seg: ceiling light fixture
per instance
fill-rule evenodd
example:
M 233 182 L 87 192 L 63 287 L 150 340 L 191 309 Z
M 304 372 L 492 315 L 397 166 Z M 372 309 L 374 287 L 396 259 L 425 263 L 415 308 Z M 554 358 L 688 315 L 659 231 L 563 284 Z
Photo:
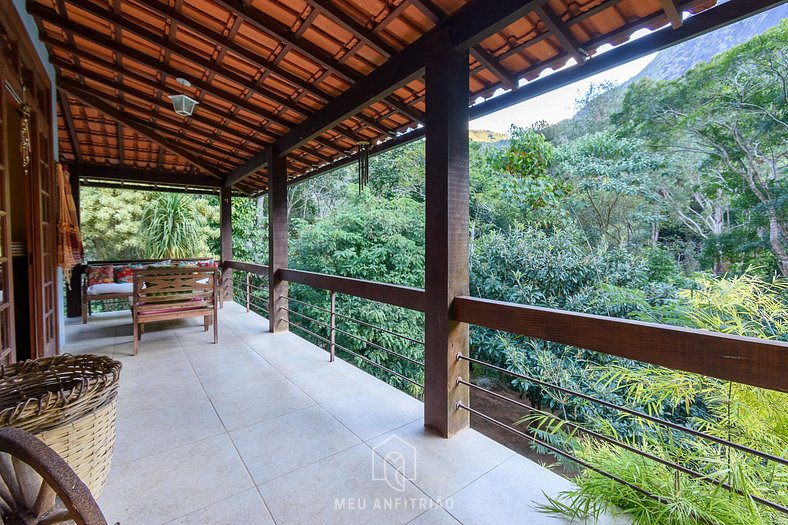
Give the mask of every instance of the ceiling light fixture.
M 173 104 L 174 111 L 179 115 L 186 117 L 191 116 L 195 107 L 199 102 L 184 94 L 179 94 L 169 96 Z M 177 78 L 176 81 L 184 87 L 188 87 L 192 85 L 188 80 L 181 78 Z

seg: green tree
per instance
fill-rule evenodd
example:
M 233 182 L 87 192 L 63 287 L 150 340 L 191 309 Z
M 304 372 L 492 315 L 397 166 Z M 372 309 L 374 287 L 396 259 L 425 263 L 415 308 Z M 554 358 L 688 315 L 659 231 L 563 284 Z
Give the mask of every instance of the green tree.
M 133 259 L 141 257 L 143 237 L 139 235 L 142 210 L 154 194 L 150 192 L 85 187 L 80 190 L 80 223 L 86 260 L 100 260 Z
M 739 203 L 750 208 L 739 217 L 762 222 L 765 240 L 773 254 L 777 270 L 784 276 L 788 276 L 788 184 L 785 177 L 788 154 L 788 58 L 784 50 L 788 47 L 788 21 L 784 21 L 773 29 L 714 58 L 710 63 L 697 66 L 673 82 L 656 82 L 644 81 L 634 85 L 627 92 L 621 112 L 615 116 L 615 122 L 630 132 L 636 132 L 648 138 L 654 147 L 670 151 L 691 152 L 702 156 L 704 170 L 720 175 L 730 187 L 736 188 Z
M 511 127 L 509 143 L 502 149 L 491 150 L 488 158 L 490 169 L 500 176 L 500 186 L 502 190 L 502 198 L 518 208 L 522 219 L 527 218 L 550 224 L 557 219 L 556 212 L 560 211 L 560 201 L 566 194 L 569 187 L 560 179 L 552 176 L 550 169 L 555 160 L 555 150 L 542 134 L 531 128 Z
M 661 159 L 646 149 L 642 140 L 618 137 L 608 130 L 585 135 L 562 146 L 558 151 L 557 176 L 565 177 L 568 186 L 573 188 L 572 197 L 566 201 L 574 216 L 589 238 L 619 244 L 628 244 L 645 241 L 655 243 L 658 238 L 660 223 L 665 219 L 659 196 Z

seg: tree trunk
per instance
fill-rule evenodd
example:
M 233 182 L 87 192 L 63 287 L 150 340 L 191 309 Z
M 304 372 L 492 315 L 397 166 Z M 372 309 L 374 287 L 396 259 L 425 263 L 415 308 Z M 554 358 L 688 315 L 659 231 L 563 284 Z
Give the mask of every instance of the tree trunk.
M 788 241 L 784 236 L 785 229 L 774 210 L 770 210 L 768 214 L 769 220 L 769 233 L 771 249 L 776 259 L 779 270 L 783 277 L 788 277 L 788 251 L 786 248 Z

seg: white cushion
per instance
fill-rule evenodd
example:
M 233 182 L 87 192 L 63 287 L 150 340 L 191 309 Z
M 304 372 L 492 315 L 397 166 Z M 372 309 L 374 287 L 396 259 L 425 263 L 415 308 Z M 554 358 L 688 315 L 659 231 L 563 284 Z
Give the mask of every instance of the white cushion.
M 92 285 L 87 288 L 88 295 L 116 294 L 131 293 L 133 292 L 133 283 L 102 283 Z

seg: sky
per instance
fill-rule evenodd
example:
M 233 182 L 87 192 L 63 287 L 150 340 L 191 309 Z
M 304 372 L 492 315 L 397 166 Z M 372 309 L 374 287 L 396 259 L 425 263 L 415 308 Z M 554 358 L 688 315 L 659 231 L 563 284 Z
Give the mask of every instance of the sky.
M 551 124 L 555 123 L 573 116 L 575 111 L 575 100 L 587 92 L 588 88 L 594 83 L 610 81 L 616 84 L 620 84 L 635 76 L 653 60 L 656 53 L 611 69 L 543 95 L 512 106 L 490 115 L 474 120 L 470 122 L 470 130 L 487 130 L 506 134 L 512 124 L 522 127 L 527 127 L 541 120 Z M 633 35 L 632 39 L 638 38 L 649 31 L 639 31 Z M 604 46 L 598 51 L 601 53 L 611 48 L 611 46 Z

